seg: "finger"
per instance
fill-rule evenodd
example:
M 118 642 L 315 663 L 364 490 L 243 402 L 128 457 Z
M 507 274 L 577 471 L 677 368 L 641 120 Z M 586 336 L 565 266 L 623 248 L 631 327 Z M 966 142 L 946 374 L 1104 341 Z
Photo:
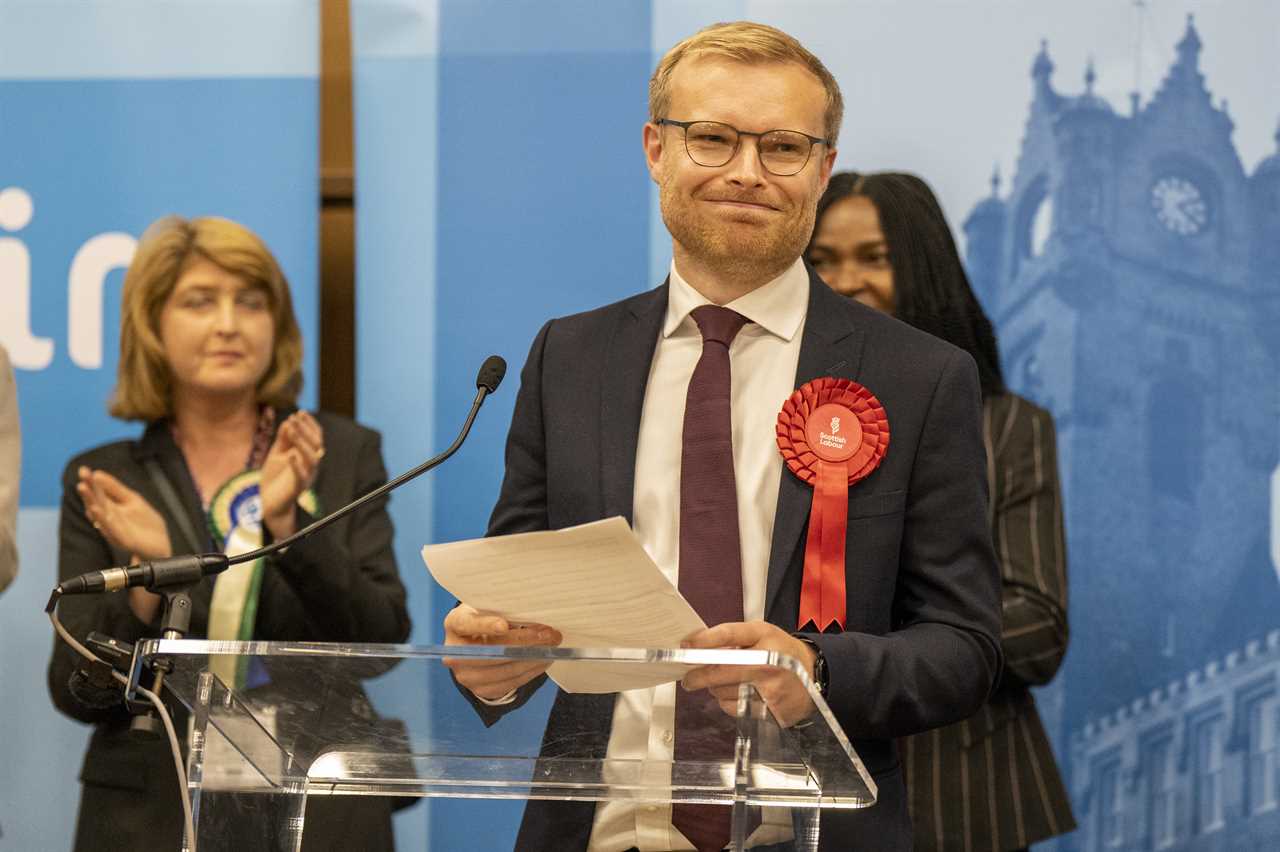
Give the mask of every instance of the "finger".
M 300 439 L 319 451 L 323 453 L 323 431 L 318 422 L 309 412 L 302 411 L 296 414 L 296 423 Z
M 505 658 L 446 657 L 441 660 L 461 680 L 465 680 L 468 685 L 490 685 L 512 680 L 527 679 L 550 665 L 550 661 L 538 659 L 534 660 L 524 660 Z
M 558 646 L 562 640 L 562 635 L 555 629 L 545 625 L 529 623 L 530 624 L 511 624 L 502 644 L 517 646 Z
M 76 484 L 76 492 L 81 498 L 87 512 L 98 507 L 99 503 L 97 494 L 90 483 L 85 481 L 81 481 Z
M 508 622 L 500 616 L 492 614 L 483 614 L 469 608 L 466 612 L 461 607 L 453 609 L 446 617 L 445 624 L 447 638 L 452 638 L 461 643 L 476 644 L 486 644 L 485 640 L 491 637 L 505 636 L 509 629 Z
M 269 449 L 269 453 L 289 451 L 294 445 L 295 441 L 294 435 L 295 431 L 291 419 L 287 419 L 277 428 L 275 437 Z
M 310 446 L 314 445 L 315 441 L 312 431 L 307 427 L 303 412 L 296 412 L 285 420 L 278 433 L 288 440 L 288 447 Z
M 92 480 L 95 486 L 103 497 L 114 502 L 120 502 L 136 496 L 136 492 L 126 486 L 119 480 L 108 472 L 101 470 L 95 470 L 92 474 Z
M 760 624 L 756 622 L 728 622 L 690 634 L 681 644 L 685 648 L 733 648 L 752 647 L 761 637 Z
M 82 484 L 77 486 L 77 491 L 80 492 L 84 503 L 84 513 L 85 517 L 95 529 L 101 530 L 102 514 L 98 504 L 93 498 L 91 489 Z
M 510 626 L 500 632 L 489 632 L 471 635 L 465 643 L 492 646 L 555 646 L 560 643 L 561 637 L 557 630 L 543 626 L 522 626 Z
M 316 457 L 322 453 L 320 446 L 310 435 L 305 434 L 301 428 L 295 427 L 293 431 L 293 448 L 304 452 L 310 457 Z
M 305 457 L 303 450 L 299 446 L 289 451 L 287 458 L 291 469 L 295 475 L 300 486 L 304 488 L 309 485 L 314 474 L 315 464 Z
M 708 689 L 708 692 L 718 701 L 722 703 L 727 702 L 731 700 L 736 702 L 739 691 L 739 685 L 731 685 L 729 686 L 719 686 Z
M 518 668 L 528 667 L 529 661 L 525 660 L 515 660 L 505 657 L 444 657 L 441 662 L 447 667 L 458 672 L 504 669 L 506 673 L 496 673 L 488 677 L 486 683 L 502 677 L 507 677 Z
M 484 691 L 487 695 L 499 696 L 530 681 L 548 668 L 549 661 L 499 661 L 498 665 L 476 665 L 479 661 L 462 658 L 447 658 L 444 663 L 453 671 L 458 682 L 475 692 Z
M 99 477 L 96 471 L 90 476 L 88 483 L 93 501 L 100 514 L 104 514 L 111 502 L 108 497 L 105 488 L 103 480 Z M 103 520 L 100 516 L 99 520 Z
M 760 674 L 760 670 L 756 667 L 738 666 L 704 666 L 689 672 L 681 681 L 683 687 L 687 690 L 707 689 L 730 686 L 735 687 L 739 684 L 753 682 Z
M 306 463 L 308 471 L 313 473 L 318 466 L 320 460 L 323 455 L 323 450 L 305 441 L 300 441 L 295 446 L 293 451 L 301 456 Z

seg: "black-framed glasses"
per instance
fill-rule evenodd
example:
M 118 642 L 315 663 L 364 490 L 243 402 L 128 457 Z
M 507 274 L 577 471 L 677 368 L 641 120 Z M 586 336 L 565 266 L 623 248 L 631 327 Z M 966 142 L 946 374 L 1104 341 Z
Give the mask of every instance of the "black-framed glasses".
M 683 130 L 686 153 L 694 163 L 706 167 L 720 167 L 731 161 L 738 151 L 743 136 L 757 136 L 760 161 L 767 171 L 777 176 L 791 176 L 797 174 L 806 166 L 815 144 L 831 144 L 830 140 L 812 136 L 798 131 L 777 129 L 758 133 L 739 130 L 723 122 L 709 121 L 679 121 L 666 118 L 656 119 L 656 124 L 677 127 Z

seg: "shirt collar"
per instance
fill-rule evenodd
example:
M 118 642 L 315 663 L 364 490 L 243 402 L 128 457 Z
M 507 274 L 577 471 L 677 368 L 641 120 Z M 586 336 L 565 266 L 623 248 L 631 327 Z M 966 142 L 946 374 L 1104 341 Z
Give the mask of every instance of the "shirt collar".
M 775 336 L 790 341 L 800 329 L 807 309 L 809 277 L 802 260 L 798 259 L 777 278 L 725 305 Z M 673 259 L 671 267 L 667 312 L 663 330 L 663 337 L 670 337 L 686 320 L 694 308 L 712 303 L 680 276 Z

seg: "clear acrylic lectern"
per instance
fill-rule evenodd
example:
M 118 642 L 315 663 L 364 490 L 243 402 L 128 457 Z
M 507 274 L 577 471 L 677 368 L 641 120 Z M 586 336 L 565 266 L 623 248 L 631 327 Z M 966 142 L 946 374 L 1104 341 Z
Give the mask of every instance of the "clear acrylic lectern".
M 166 686 L 192 711 L 187 777 L 200 850 L 299 849 L 309 796 L 455 797 L 513 799 L 623 800 L 641 805 L 693 802 L 733 805 L 736 848 L 740 849 L 759 807 L 791 807 L 797 850 L 817 850 L 819 809 L 864 807 L 875 803 L 875 785 L 801 665 L 789 657 L 762 651 L 472 647 L 148 640 L 136 646 L 131 686 L 157 657 L 167 662 Z M 552 677 L 624 686 L 673 681 L 697 665 L 772 667 L 800 680 L 814 705 L 803 719 L 779 721 L 751 687 L 741 687 L 735 715 L 724 714 L 723 752 L 701 760 L 609 760 L 590 719 L 582 719 L 584 736 L 563 738 L 574 747 L 548 754 L 538 734 L 502 718 L 489 727 L 479 724 L 476 706 L 453 682 L 445 658 L 462 656 L 552 659 Z M 410 683 L 429 712 L 408 723 L 376 714 L 365 688 L 394 668 L 398 688 Z

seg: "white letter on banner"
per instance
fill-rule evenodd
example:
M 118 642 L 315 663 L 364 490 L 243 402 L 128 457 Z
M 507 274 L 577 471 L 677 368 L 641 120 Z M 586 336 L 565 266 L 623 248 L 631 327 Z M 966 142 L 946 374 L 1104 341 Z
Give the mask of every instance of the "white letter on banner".
M 130 234 L 110 232 L 95 236 L 82 246 L 73 259 L 69 273 L 68 342 L 71 359 L 76 365 L 86 369 L 98 369 L 103 365 L 103 291 L 107 275 L 114 269 L 128 266 L 136 249 L 137 242 Z
M 7 306 L 0 314 L 0 340 L 9 351 L 14 366 L 28 370 L 44 370 L 51 362 L 55 351 L 52 339 L 33 336 L 30 325 L 30 255 L 24 243 L 15 237 L 0 237 L 0 304 Z M 16 186 L 0 190 L 0 231 L 16 232 L 26 227 L 34 214 L 34 205 L 29 194 Z

